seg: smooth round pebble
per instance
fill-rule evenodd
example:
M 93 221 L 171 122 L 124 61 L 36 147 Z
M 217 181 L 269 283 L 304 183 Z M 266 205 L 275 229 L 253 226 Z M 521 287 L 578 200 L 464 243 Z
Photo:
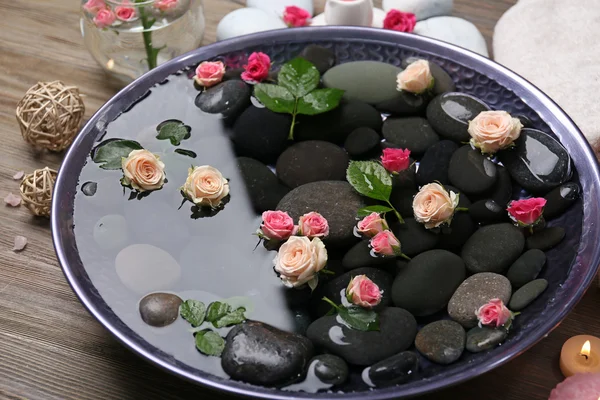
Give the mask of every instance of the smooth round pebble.
M 392 190 L 392 193 L 390 197 L 390 201 L 396 210 L 405 218 L 409 218 L 414 216 L 413 207 L 413 201 L 414 197 L 418 192 L 416 188 L 403 188 L 400 190 Z
M 253 207 L 258 214 L 268 210 L 274 210 L 279 202 L 290 190 L 290 189 L 281 184 L 276 175 L 265 165 L 259 161 L 245 157 L 238 157 L 237 162 L 238 168 L 242 176 Z
M 495 329 L 487 327 L 476 327 L 469 330 L 466 337 L 466 348 L 469 352 L 476 353 L 493 348 L 504 341 L 508 335 L 507 331 L 503 328 Z
M 125 248 L 118 253 L 115 260 L 115 266 L 117 274 L 124 285 L 137 294 L 143 294 L 160 290 L 168 289 L 180 279 L 181 269 L 177 262 L 169 253 L 158 247 L 146 244 L 134 244 Z
M 349 372 L 347 363 L 341 358 L 337 356 L 329 354 L 324 354 L 315 357 L 308 363 L 311 364 L 316 361 L 314 372 L 317 377 L 324 383 L 334 385 L 341 385 L 347 380 Z
M 550 220 L 563 214 L 581 195 L 581 187 L 576 182 L 569 182 L 554 189 L 545 196 L 544 197 L 547 201 L 547 202 L 544 208 L 544 217 L 546 220 Z
M 531 236 L 527 238 L 527 249 L 538 249 L 544 251 L 550 250 L 560 243 L 564 238 L 566 233 L 564 228 L 560 227 L 550 227 L 543 229 L 536 232 Z
M 519 257 L 509 269 L 506 275 L 514 288 L 519 288 L 537 278 L 543 267 L 546 262 L 546 256 L 544 252 L 538 249 L 529 250 Z
M 395 384 L 403 382 L 416 375 L 418 371 L 418 355 L 411 351 L 404 351 L 377 363 L 373 365 L 369 368 L 368 375 L 371 382 L 377 387 Z
M 469 212 L 460 211 L 455 214 L 449 227 L 443 227 L 439 236 L 438 248 L 443 249 L 457 253 L 460 253 L 464 245 L 477 229 L 477 226 L 468 213 Z M 465 195 L 461 195 L 461 199 L 466 199 Z M 460 204 L 459 207 L 463 207 Z
M 500 165 L 496 165 L 497 171 L 497 179 L 495 184 L 489 193 L 486 197 L 495 201 L 499 205 L 506 208 L 512 197 L 513 191 L 513 184 L 512 179 L 506 168 Z
M 426 150 L 420 162 L 416 177 L 416 181 L 418 185 L 425 185 L 437 181 L 444 185 L 450 183 L 448 176 L 448 172 L 450 161 L 454 152 L 458 150 L 459 146 L 452 141 L 447 140 L 443 140 L 434 144 Z
M 179 317 L 179 308 L 183 300 L 176 295 L 168 293 L 153 293 L 142 298 L 139 304 L 139 310 L 142 320 L 148 325 L 156 327 L 163 327 L 171 324 Z
M 504 273 L 517 259 L 523 252 L 525 245 L 525 239 L 521 230 L 509 223 L 501 223 L 482 227 L 473 234 L 463 246 L 461 254 L 470 273 L 487 272 Z
M 116 214 L 111 214 L 100 218 L 96 224 L 95 224 L 93 233 L 94 239 L 100 248 L 107 250 L 121 248 L 127 243 L 129 235 L 127 221 L 122 215 Z
M 335 53 L 330 49 L 321 46 L 315 45 L 309 45 L 303 49 L 299 56 L 307 60 L 315 65 L 321 75 L 325 74 L 327 71 L 335 65 L 336 59 Z
M 250 105 L 251 88 L 247 84 L 239 80 L 230 80 L 221 83 L 200 93 L 195 100 L 196 106 L 206 113 L 215 114 L 220 114 L 225 118 L 235 117 Z
M 474 221 L 483 224 L 489 224 L 501 222 L 508 219 L 506 208 L 501 206 L 492 199 L 485 199 L 473 203 L 469 209 L 469 214 Z
M 522 310 L 530 304 L 545 291 L 548 286 L 548 281 L 544 279 L 538 279 L 528 283 L 516 291 L 513 295 L 508 305 L 508 308 L 513 311 L 518 311 Z
M 473 119 L 480 113 L 484 111 L 488 111 L 489 107 L 482 101 L 468 94 L 457 92 L 451 92 L 436 96 L 429 104 L 427 108 L 427 118 L 431 125 L 439 135 L 456 142 L 467 142 L 471 139 L 468 133 L 468 122 Z
M 231 12 L 222 18 L 217 27 L 216 36 L 218 41 L 258 32 L 286 28 L 286 26 L 282 19 L 274 13 L 267 12 L 257 8 L 241 8 Z
M 354 130 L 346 139 L 344 143 L 344 147 L 352 159 L 360 159 L 369 157 L 380 151 L 380 146 L 381 138 L 377 132 L 371 128 L 366 127 L 362 127 Z
M 413 217 L 404 218 L 404 224 L 395 223 L 390 227 L 398 239 L 400 240 L 402 252 L 411 258 L 426 251 L 435 248 L 439 240 L 439 235 L 436 234 L 425 228 L 424 225 L 418 222 Z
M 407 118 L 388 118 L 383 124 L 382 132 L 385 139 L 392 144 L 401 148 L 405 148 L 411 150 L 411 155 L 418 156 L 423 155 L 425 151 L 439 141 L 439 137 L 426 119 L 419 117 L 409 117 Z
M 478 194 L 486 191 L 491 188 L 496 183 L 497 177 L 497 169 L 495 164 L 486 157 L 482 155 L 480 151 L 467 145 L 460 148 L 453 154 L 449 164 L 448 177 L 452 184 L 462 191 L 468 194 Z
M 447 320 L 441 320 L 429 324 L 423 327 L 418 333 L 415 340 L 415 346 L 420 353 L 428 359 L 439 364 L 448 365 L 458 360 L 465 349 L 466 335 L 465 331 L 461 325 L 453 321 Z
M 342 259 L 342 264 L 345 269 L 353 269 L 372 266 L 379 266 L 379 265 L 392 263 L 396 260 L 384 257 L 375 257 L 371 255 L 372 250 L 368 240 L 362 240 L 349 249 Z

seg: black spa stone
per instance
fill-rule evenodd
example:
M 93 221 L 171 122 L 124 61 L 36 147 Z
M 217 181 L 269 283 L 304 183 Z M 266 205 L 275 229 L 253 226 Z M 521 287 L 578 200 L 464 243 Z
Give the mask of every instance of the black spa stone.
M 517 260 L 524 250 L 525 244 L 525 239 L 521 230 L 509 223 L 501 223 L 482 227 L 473 234 L 465 244 L 462 249 L 461 255 L 470 273 L 475 273 L 486 272 L 505 273 L 508 268 Z
M 547 201 L 547 202 L 544 208 L 544 219 L 549 220 L 555 218 L 563 214 L 581 195 L 581 188 L 576 182 L 568 182 L 554 189 L 544 197 Z
M 399 188 L 397 189 L 393 189 L 390 197 L 390 201 L 396 210 L 401 214 L 403 218 L 410 218 L 414 216 L 412 205 L 414 196 L 417 194 L 417 189 L 403 188 Z
M 527 238 L 527 249 L 538 249 L 544 251 L 550 250 L 561 242 L 565 236 L 566 233 L 564 228 L 560 227 L 549 227 L 536 232 L 531 236 Z
M 497 173 L 497 178 L 496 182 L 487 195 L 486 193 L 486 198 L 493 200 L 502 207 L 506 208 L 512 197 L 513 191 L 513 183 L 511 177 L 506 168 L 500 165 L 496 165 Z
M 519 119 L 522 124 L 524 128 L 534 128 L 533 123 L 530 118 L 526 116 L 521 114 L 516 114 L 518 115 L 514 115 L 514 117 Z
M 424 114 L 428 103 L 432 97 L 428 94 L 418 95 L 404 91 L 397 91 L 394 97 L 393 97 L 388 100 L 375 105 L 376 108 L 386 113 L 390 113 L 395 116 L 407 116 Z
M 412 156 L 418 157 L 424 154 L 426 150 L 439 141 L 439 137 L 426 119 L 419 117 L 408 117 L 406 118 L 388 118 L 383 124 L 382 132 L 385 139 L 393 145 L 402 148 L 410 149 Z
M 276 168 L 277 174 L 280 180 L 289 187 L 294 188 L 310 182 L 323 181 L 345 180 L 349 159 L 348 155 L 345 150 L 338 146 L 327 141 L 309 141 L 299 142 L 286 149 L 280 156 L 277 161 Z
M 275 162 L 279 156 L 285 149 L 288 143 L 289 130 L 291 123 L 291 117 L 288 115 L 275 113 L 265 108 L 249 107 L 239 116 L 234 125 L 232 139 L 234 143 L 236 152 L 239 156 L 244 156 L 256 159 L 267 164 Z
M 497 169 L 495 164 L 486 157 L 482 155 L 480 151 L 472 148 L 467 145 L 460 148 L 453 154 L 449 164 L 448 175 L 450 182 L 459 189 L 468 194 L 479 194 L 491 189 L 496 182 L 497 178 Z
M 307 336 L 317 347 L 341 357 L 350 364 L 361 366 L 369 366 L 381 361 L 407 349 L 412 345 L 417 331 L 417 323 L 415 319 L 408 311 L 398 308 L 389 307 L 379 313 L 380 331 L 361 331 L 349 328 L 342 323 L 337 321 L 337 316 L 325 316 L 314 321 L 308 329 Z
M 403 253 L 410 257 L 415 256 L 425 251 L 433 249 L 437 246 L 440 236 L 425 228 L 424 225 L 418 222 L 411 216 L 406 216 L 404 218 L 405 224 L 395 223 L 391 224 L 391 229 L 399 240 L 401 244 L 401 249 Z
M 503 163 L 514 180 L 526 190 L 534 194 L 543 194 L 571 179 L 572 174 L 571 159 L 566 149 L 555 139 L 544 132 L 532 129 L 523 129 L 515 147 L 498 153 L 499 160 Z
M 460 143 L 470 141 L 470 136 L 468 133 L 468 122 L 484 111 L 488 111 L 489 107 L 482 101 L 468 94 L 456 92 L 451 92 L 436 96 L 429 104 L 427 108 L 427 118 L 431 125 L 440 136 Z
M 545 291 L 548 286 L 548 281 L 544 279 L 537 279 L 525 285 L 515 292 L 512 297 L 508 305 L 509 309 L 513 311 L 521 311 L 530 304 Z
M 351 247 L 342 259 L 342 264 L 345 269 L 353 269 L 372 266 L 377 267 L 387 264 L 394 264 L 396 259 L 381 257 L 374 257 L 370 254 L 372 250 L 369 246 L 369 240 L 363 240 Z
M 322 181 L 309 183 L 296 188 L 287 194 L 279 203 L 277 207 L 278 210 L 287 211 L 294 220 L 307 213 L 313 211 L 318 212 L 326 218 L 329 224 L 330 232 L 325 241 L 327 244 L 335 247 L 352 245 L 357 239 L 352 232 L 357 222 L 355 218 L 359 209 L 365 207 L 364 199 L 355 191 L 349 183 L 341 181 Z
M 504 341 L 508 335 L 506 329 L 502 328 L 496 329 L 488 327 L 476 327 L 471 329 L 467 332 L 466 343 L 466 348 L 469 352 L 476 353 L 484 351 L 495 347 Z
M 434 62 L 429 62 L 430 72 L 434 79 L 434 86 L 432 90 L 433 94 L 438 95 L 447 92 L 452 92 L 456 90 L 455 84 L 451 76 L 440 66 Z M 420 59 L 417 57 L 408 57 L 403 60 L 401 64 L 402 68 L 405 68 L 412 63 Z
M 221 83 L 200 93 L 195 100 L 196 106 L 205 112 L 212 114 L 220 114 L 225 118 L 236 117 L 250 105 L 251 88 L 247 84 L 240 80 L 229 80 Z
M 506 275 L 513 287 L 517 289 L 532 281 L 537 278 L 543 267 L 546 262 L 546 254 L 541 250 L 537 249 L 533 249 L 527 251 L 517 259 L 509 269 Z
M 381 138 L 377 132 L 371 128 L 366 127 L 362 127 L 354 130 L 346 139 L 343 146 L 352 159 L 362 159 L 377 155 L 380 151 L 380 146 Z
M 416 177 L 417 184 L 421 186 L 430 183 L 437 181 L 444 185 L 450 183 L 448 176 L 448 170 L 451 158 L 453 154 L 460 147 L 455 143 L 448 140 L 443 140 L 434 144 L 426 150 L 420 162 Z
M 370 128 L 378 132 L 380 131 L 383 123 L 380 112 L 370 105 L 364 102 L 355 101 L 341 102 L 338 107 L 329 112 L 312 116 L 299 116 L 294 134 L 295 140 L 299 141 L 310 140 L 322 140 L 332 142 L 340 145 L 344 143 L 349 134 L 358 128 Z
M 407 266 L 400 270 L 394 281 L 392 288 L 392 299 L 395 306 L 406 309 L 417 317 L 432 315 L 444 309 L 455 291 L 464 280 L 466 276 L 465 264 L 459 256 L 444 250 L 437 249 L 422 253 L 412 259 Z
M 454 214 L 450 227 L 443 226 L 439 235 L 439 239 L 438 248 L 454 252 L 459 253 L 465 244 L 477 229 L 477 225 L 470 216 L 468 212 L 460 211 Z M 463 194 L 460 198 L 466 198 Z M 462 207 L 459 203 L 459 207 Z
M 303 49 L 299 56 L 311 62 L 318 70 L 321 75 L 325 74 L 327 71 L 335 65 L 336 59 L 335 53 L 330 49 L 326 48 L 316 45 L 309 45 Z
M 508 220 L 508 215 L 505 207 L 501 206 L 492 199 L 483 199 L 485 200 L 480 200 L 472 204 L 469 208 L 469 214 L 473 220 L 483 225 L 501 222 Z
M 340 385 L 347 381 L 349 370 L 347 363 L 341 358 L 337 356 L 329 354 L 323 354 L 315 357 L 309 362 L 309 365 L 315 362 L 314 373 L 319 380 L 324 383 L 334 385 Z
M 373 365 L 369 368 L 368 375 L 372 383 L 377 387 L 379 387 L 396 384 L 404 382 L 415 376 L 418 371 L 418 355 L 411 351 L 404 351 L 388 358 Z
M 253 207 L 258 214 L 268 210 L 274 210 L 280 201 L 290 190 L 290 189 L 280 183 L 278 179 L 272 171 L 265 165 L 259 161 L 245 157 L 238 157 L 237 162 L 238 168 L 242 176 Z
M 466 333 L 462 326 L 454 321 L 446 320 L 441 320 L 429 324 L 423 327 L 418 333 L 415 340 L 415 346 L 420 353 L 428 359 L 436 363 L 446 365 L 450 364 L 458 360 L 464 351 L 466 342 Z
M 223 78 L 224 81 L 233 80 L 241 80 L 241 75 L 245 70 L 245 68 L 233 68 L 231 69 L 227 68 L 225 74 Z
M 402 190 L 414 190 L 417 188 L 416 179 L 416 174 L 417 166 L 414 159 L 410 158 L 410 164 L 409 168 L 398 172 L 392 176 L 392 183 L 393 189 Z
M 233 379 L 245 382 L 262 385 L 281 385 L 293 382 L 302 377 L 314 352 L 313 344 L 304 336 L 280 330 L 272 326 L 256 321 L 248 321 L 234 327 L 227 336 L 224 350 L 221 357 L 221 364 L 225 372 Z

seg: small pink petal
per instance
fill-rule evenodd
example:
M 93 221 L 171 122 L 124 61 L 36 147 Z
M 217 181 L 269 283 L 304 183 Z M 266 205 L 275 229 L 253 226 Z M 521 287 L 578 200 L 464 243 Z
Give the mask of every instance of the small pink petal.
M 27 243 L 27 238 L 23 236 L 16 236 L 14 240 L 14 246 L 12 250 L 16 252 L 23 250 L 26 247 Z
M 16 180 L 21 180 L 23 177 L 25 173 L 22 169 L 21 171 L 16 172 L 13 176 L 13 179 Z
M 13 207 L 17 207 L 21 204 L 21 200 L 22 200 L 20 196 L 17 196 L 12 193 L 9 193 L 4 199 L 5 203 Z

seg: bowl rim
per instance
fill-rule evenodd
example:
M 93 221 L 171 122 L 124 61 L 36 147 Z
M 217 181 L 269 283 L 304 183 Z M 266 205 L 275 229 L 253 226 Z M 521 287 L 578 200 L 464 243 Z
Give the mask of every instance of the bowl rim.
M 64 220 L 73 216 L 68 213 L 74 202 L 73 187 L 68 187 L 67 174 L 85 137 L 96 125 L 108 123 L 101 117 L 112 108 L 118 106 L 134 88 L 149 87 L 177 71 L 218 55 L 267 44 L 273 45 L 294 42 L 310 43 L 324 41 L 363 40 L 367 42 L 383 42 L 389 44 L 397 44 L 436 56 L 443 57 L 477 70 L 495 81 L 501 81 L 536 112 L 541 114 L 540 108 L 547 110 L 544 120 L 553 132 L 559 130 L 572 137 L 573 141 L 567 148 L 570 154 L 577 152 L 584 162 L 576 167 L 582 175 L 589 175 L 592 179 L 588 182 L 581 182 L 589 188 L 583 191 L 584 200 L 582 225 L 590 227 L 600 216 L 600 169 L 592 148 L 572 119 L 552 100 L 534 85 L 511 70 L 486 57 L 449 43 L 417 35 L 373 28 L 357 27 L 329 26 L 269 31 L 252 34 L 214 43 L 189 52 L 170 61 L 145 74 L 121 90 L 109 100 L 88 120 L 68 150 L 60 167 L 52 200 L 51 219 L 52 238 L 59 263 L 67 280 L 82 304 L 110 333 L 126 346 L 150 362 L 166 371 L 208 388 L 234 395 L 277 400 L 300 398 L 320 400 L 345 398 L 356 399 L 388 400 L 398 397 L 397 387 L 380 388 L 370 392 L 328 393 L 315 394 L 275 391 L 270 388 L 241 384 L 232 380 L 224 381 L 207 373 L 203 376 L 185 371 L 176 365 L 168 362 L 142 346 L 103 315 L 95 301 L 85 290 L 68 258 L 68 252 L 74 248 L 64 237 Z M 511 354 L 496 358 L 475 369 L 468 369 L 435 381 L 427 380 L 420 385 L 402 393 L 406 397 L 422 395 L 472 379 L 500 366 L 526 351 L 557 327 L 583 296 L 595 278 L 600 258 L 600 246 L 582 246 L 582 242 L 597 243 L 600 238 L 600 228 L 586 232 L 584 228 L 574 264 L 591 263 L 584 276 L 579 277 L 579 290 L 557 309 L 553 316 L 535 327 L 530 335 L 519 341 Z M 585 249 L 590 255 L 581 261 L 580 254 Z

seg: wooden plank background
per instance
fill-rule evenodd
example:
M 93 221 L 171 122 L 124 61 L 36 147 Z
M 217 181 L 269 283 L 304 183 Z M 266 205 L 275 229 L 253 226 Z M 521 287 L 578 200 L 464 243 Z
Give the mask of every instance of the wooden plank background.
M 24 207 L 14 209 L 3 205 L 0 209 L 0 367 L 0 399 L 135 399 L 154 400 L 205 398 L 226 398 L 183 381 L 152 366 L 123 347 L 98 323 L 92 318 L 78 301 L 65 280 L 55 258 L 47 220 L 32 218 Z M 58 167 L 62 156 L 54 154 L 35 154 L 22 140 L 14 115 L 15 105 L 29 87 L 39 81 L 60 80 L 79 87 L 84 94 L 88 118 L 119 89 L 108 85 L 105 76 L 84 47 L 80 36 L 78 0 L 0 0 L 0 196 L 18 192 L 18 182 L 11 179 L 14 172 L 20 170 L 31 171 L 45 166 Z M 597 288 L 593 288 L 566 321 L 546 339 L 524 355 L 509 364 L 470 382 L 422 399 L 439 399 L 452 398 L 501 400 L 546 399 L 551 389 L 562 378 L 558 369 L 558 356 L 562 343 L 570 336 L 583 333 L 600 334 L 597 311 L 600 307 L 600 298 Z M 490 44 L 495 22 L 516 0 L 455 0 L 455 14 L 473 21 L 481 30 Z M 205 0 L 207 23 L 205 45 L 214 41 L 216 25 L 225 14 L 242 6 L 244 0 Z M 25 251 L 18 253 L 11 252 L 14 235 L 25 235 L 30 242 Z M 317 10 L 322 9 L 323 0 L 317 0 Z

